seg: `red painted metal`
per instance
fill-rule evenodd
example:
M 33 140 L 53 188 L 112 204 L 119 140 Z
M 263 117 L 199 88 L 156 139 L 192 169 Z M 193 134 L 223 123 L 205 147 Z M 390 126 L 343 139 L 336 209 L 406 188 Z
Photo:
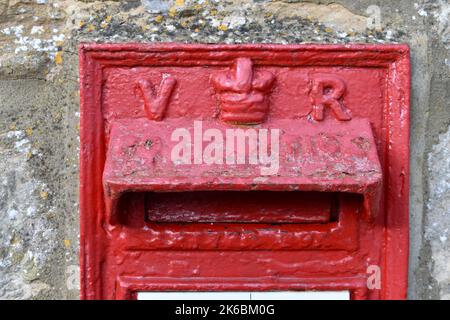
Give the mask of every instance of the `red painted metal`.
M 146 217 L 148 221 L 161 222 L 172 222 L 237 223 L 330 223 L 333 219 L 333 210 L 337 210 L 337 195 L 332 193 L 316 192 L 280 192 L 260 191 L 256 192 L 226 191 L 197 191 L 193 192 L 155 192 L 147 194 L 145 198 Z
M 269 99 L 268 94 L 274 81 L 274 76 L 272 73 L 265 71 L 254 72 L 251 58 L 237 58 L 231 71 L 226 72 L 222 72 L 212 75 L 212 83 L 219 97 L 221 111 L 220 116 L 223 121 L 232 123 L 255 124 L 263 122 L 265 119 L 269 109 Z
M 235 45 L 133 44 L 82 44 L 80 48 L 81 114 L 81 296 L 85 299 L 134 299 L 137 291 L 154 290 L 350 290 L 353 299 L 401 299 L 406 297 L 408 256 L 408 208 L 409 100 L 409 49 L 403 45 Z M 213 163 L 204 162 L 205 136 L 200 137 L 200 147 L 196 147 L 196 129 L 203 134 L 209 130 L 224 137 L 229 129 L 267 133 L 270 150 L 275 129 L 279 130 L 279 162 L 275 172 L 265 174 L 262 163 L 236 162 L 229 165 L 227 155 Z M 173 162 L 172 153 L 178 142 L 172 135 L 179 127 L 192 136 L 193 148 L 188 162 Z M 380 287 L 368 285 L 378 267 L 380 271 Z

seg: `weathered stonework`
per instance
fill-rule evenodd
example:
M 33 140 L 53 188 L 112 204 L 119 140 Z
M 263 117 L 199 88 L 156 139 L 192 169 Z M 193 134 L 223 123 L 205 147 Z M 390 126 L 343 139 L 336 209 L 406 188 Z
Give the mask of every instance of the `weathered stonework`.
M 411 157 L 411 225 L 410 298 L 449 298 L 449 216 L 448 181 L 449 177 L 448 148 L 450 55 L 449 50 L 449 6 L 446 0 L 357 1 L 345 0 L 332 1 L 262 0 L 171 0 L 87 1 L 65 0 L 0 0 L 0 233 L 0 298 L 77 298 L 78 232 L 78 134 L 79 110 L 77 45 L 81 42 L 148 42 L 161 41 L 227 43 L 386 43 L 395 42 L 408 43 L 411 48 L 412 74 Z
M 450 212 L 450 130 L 439 136 L 439 140 L 437 144 L 433 146 L 432 150 L 428 157 L 428 167 L 430 171 L 429 178 L 429 200 L 427 204 L 427 225 L 425 231 L 425 238 L 430 244 L 433 260 L 429 266 L 433 278 L 436 282 L 438 293 L 442 299 L 450 300 L 450 234 L 450 219 L 448 219 Z

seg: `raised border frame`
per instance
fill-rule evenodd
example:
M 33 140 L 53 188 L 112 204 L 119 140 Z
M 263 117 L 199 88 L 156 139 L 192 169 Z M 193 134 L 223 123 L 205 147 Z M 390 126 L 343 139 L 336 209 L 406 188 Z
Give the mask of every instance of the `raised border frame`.
M 387 156 L 385 168 L 386 212 L 385 235 L 386 246 L 384 255 L 382 280 L 385 284 L 381 293 L 381 299 L 406 299 L 408 276 L 409 218 L 409 107 L 410 74 L 409 49 L 406 45 L 272 45 L 261 44 L 233 45 L 182 44 L 172 43 L 143 44 L 132 43 L 128 44 L 81 44 L 79 48 L 81 120 L 80 127 L 80 249 L 81 299 L 101 299 L 101 249 L 104 242 L 102 226 L 104 219 L 104 207 L 102 177 L 105 155 L 104 132 L 102 112 L 102 68 L 114 66 L 157 65 L 168 65 L 177 60 L 178 65 L 201 65 L 207 63 L 213 65 L 226 65 L 226 60 L 244 56 L 249 56 L 260 65 L 264 65 L 264 59 L 275 53 L 281 57 L 289 57 L 269 64 L 283 66 L 312 66 L 382 67 L 387 69 L 387 89 L 385 121 L 389 125 L 386 131 L 387 146 L 385 151 Z M 164 51 L 165 60 L 159 61 L 157 55 Z

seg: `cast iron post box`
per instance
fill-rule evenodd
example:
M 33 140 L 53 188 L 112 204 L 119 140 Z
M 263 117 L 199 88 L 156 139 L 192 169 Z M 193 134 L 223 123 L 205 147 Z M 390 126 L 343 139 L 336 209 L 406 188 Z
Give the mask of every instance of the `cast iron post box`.
M 405 45 L 234 45 L 132 44 L 85 44 L 80 46 L 81 98 L 81 292 L 83 299 L 136 299 L 139 293 L 184 291 L 247 292 L 348 291 L 350 299 L 397 299 L 406 297 L 408 256 L 409 51 Z

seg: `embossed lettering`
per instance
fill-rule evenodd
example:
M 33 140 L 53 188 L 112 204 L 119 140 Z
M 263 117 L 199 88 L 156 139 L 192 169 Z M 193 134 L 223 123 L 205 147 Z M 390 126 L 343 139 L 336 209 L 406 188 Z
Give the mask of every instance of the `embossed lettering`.
M 143 96 L 144 100 L 144 106 L 147 117 L 151 120 L 161 121 L 163 118 L 171 96 L 176 83 L 176 79 L 172 76 L 168 74 L 163 74 L 163 77 L 159 86 L 159 88 L 155 93 L 155 88 L 153 88 L 152 83 L 148 80 L 141 80 L 138 82 L 138 86 Z
M 311 101 L 313 105 L 312 112 L 313 120 L 320 121 L 324 119 L 324 108 L 327 107 L 331 109 L 338 120 L 351 120 L 351 115 L 349 111 L 342 101 L 343 96 L 346 90 L 345 82 L 337 76 L 331 75 L 320 74 L 318 75 L 314 75 L 312 82 L 312 89 L 310 95 Z

